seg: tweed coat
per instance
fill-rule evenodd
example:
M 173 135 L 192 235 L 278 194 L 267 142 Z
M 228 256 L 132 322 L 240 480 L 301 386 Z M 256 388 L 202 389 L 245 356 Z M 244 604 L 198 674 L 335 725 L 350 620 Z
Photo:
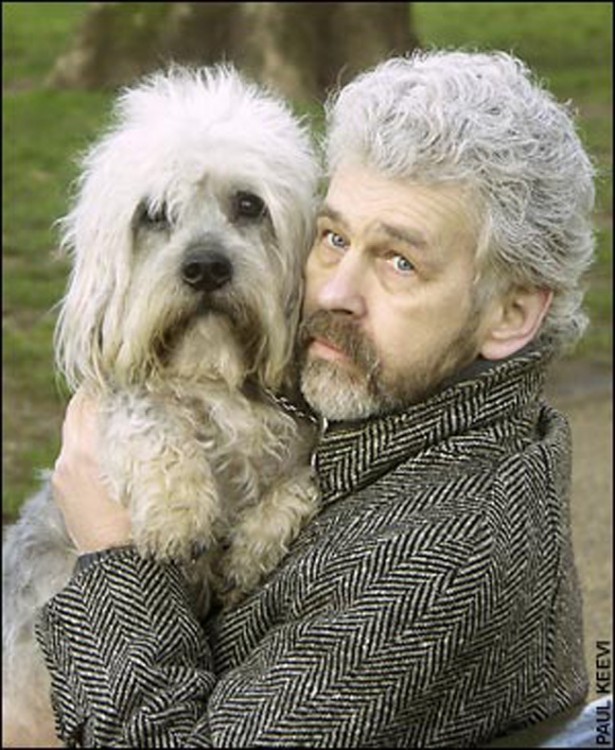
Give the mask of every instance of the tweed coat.
M 44 607 L 37 633 L 52 676 L 52 694 L 61 738 L 73 746 L 176 747 L 465 747 L 483 744 L 503 733 L 542 720 L 584 700 L 587 689 L 582 643 L 581 603 L 572 553 L 569 523 L 570 437 L 567 421 L 542 400 L 545 354 L 535 349 L 480 372 L 470 370 L 428 400 L 405 411 L 360 423 L 329 425 L 314 456 L 322 493 L 322 510 L 298 538 L 279 567 L 245 602 L 200 624 L 193 615 L 181 575 L 175 567 L 143 560 L 130 548 L 104 553 L 74 574 L 69 584 Z

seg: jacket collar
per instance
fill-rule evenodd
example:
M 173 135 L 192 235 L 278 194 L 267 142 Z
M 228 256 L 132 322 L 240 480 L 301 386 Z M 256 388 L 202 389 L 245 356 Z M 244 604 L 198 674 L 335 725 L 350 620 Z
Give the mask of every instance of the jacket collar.
M 480 359 L 444 383 L 439 390 L 425 401 L 400 411 L 357 422 L 330 422 L 322 434 L 313 457 L 313 465 L 317 472 L 323 506 L 361 488 L 398 464 L 448 439 L 484 428 L 491 428 L 491 434 L 498 435 L 498 442 L 506 442 L 507 433 L 518 430 L 519 421 L 531 424 L 535 422 L 546 369 L 550 356 L 545 350 L 533 346 L 526 348 L 512 357 L 495 363 Z M 478 447 L 484 451 L 501 451 L 501 447 L 494 442 Z

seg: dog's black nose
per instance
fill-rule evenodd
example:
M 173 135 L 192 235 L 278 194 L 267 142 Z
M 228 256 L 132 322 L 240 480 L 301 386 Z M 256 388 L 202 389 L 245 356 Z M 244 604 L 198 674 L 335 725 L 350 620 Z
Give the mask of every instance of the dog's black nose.
M 233 273 L 233 268 L 231 262 L 225 255 L 218 251 L 201 249 L 192 251 L 184 259 L 181 269 L 182 280 L 197 291 L 211 292 L 219 289 L 231 280 Z

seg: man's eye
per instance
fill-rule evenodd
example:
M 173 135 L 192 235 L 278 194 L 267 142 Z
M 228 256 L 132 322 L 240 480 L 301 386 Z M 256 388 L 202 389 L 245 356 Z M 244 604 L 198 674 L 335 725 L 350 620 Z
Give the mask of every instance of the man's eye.
M 408 259 L 401 255 L 397 254 L 392 254 L 390 257 L 390 261 L 393 267 L 396 272 L 403 275 L 407 275 L 411 273 L 415 270 L 413 265 Z
M 258 196 L 249 192 L 239 191 L 234 198 L 234 215 L 236 219 L 250 219 L 254 220 L 263 218 L 267 214 L 267 209 L 263 200 Z
M 326 243 L 332 247 L 336 249 L 343 249 L 346 244 L 345 239 L 340 235 L 332 231 L 329 230 L 325 231 L 323 236 Z

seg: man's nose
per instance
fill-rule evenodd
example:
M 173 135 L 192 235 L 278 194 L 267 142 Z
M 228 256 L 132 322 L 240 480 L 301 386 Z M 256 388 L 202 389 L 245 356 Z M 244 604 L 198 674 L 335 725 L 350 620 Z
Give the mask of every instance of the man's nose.
M 348 313 L 360 317 L 365 313 L 366 307 L 365 291 L 366 281 L 366 270 L 359 254 L 349 250 L 329 273 L 317 294 L 317 302 L 320 308 L 332 311 Z

